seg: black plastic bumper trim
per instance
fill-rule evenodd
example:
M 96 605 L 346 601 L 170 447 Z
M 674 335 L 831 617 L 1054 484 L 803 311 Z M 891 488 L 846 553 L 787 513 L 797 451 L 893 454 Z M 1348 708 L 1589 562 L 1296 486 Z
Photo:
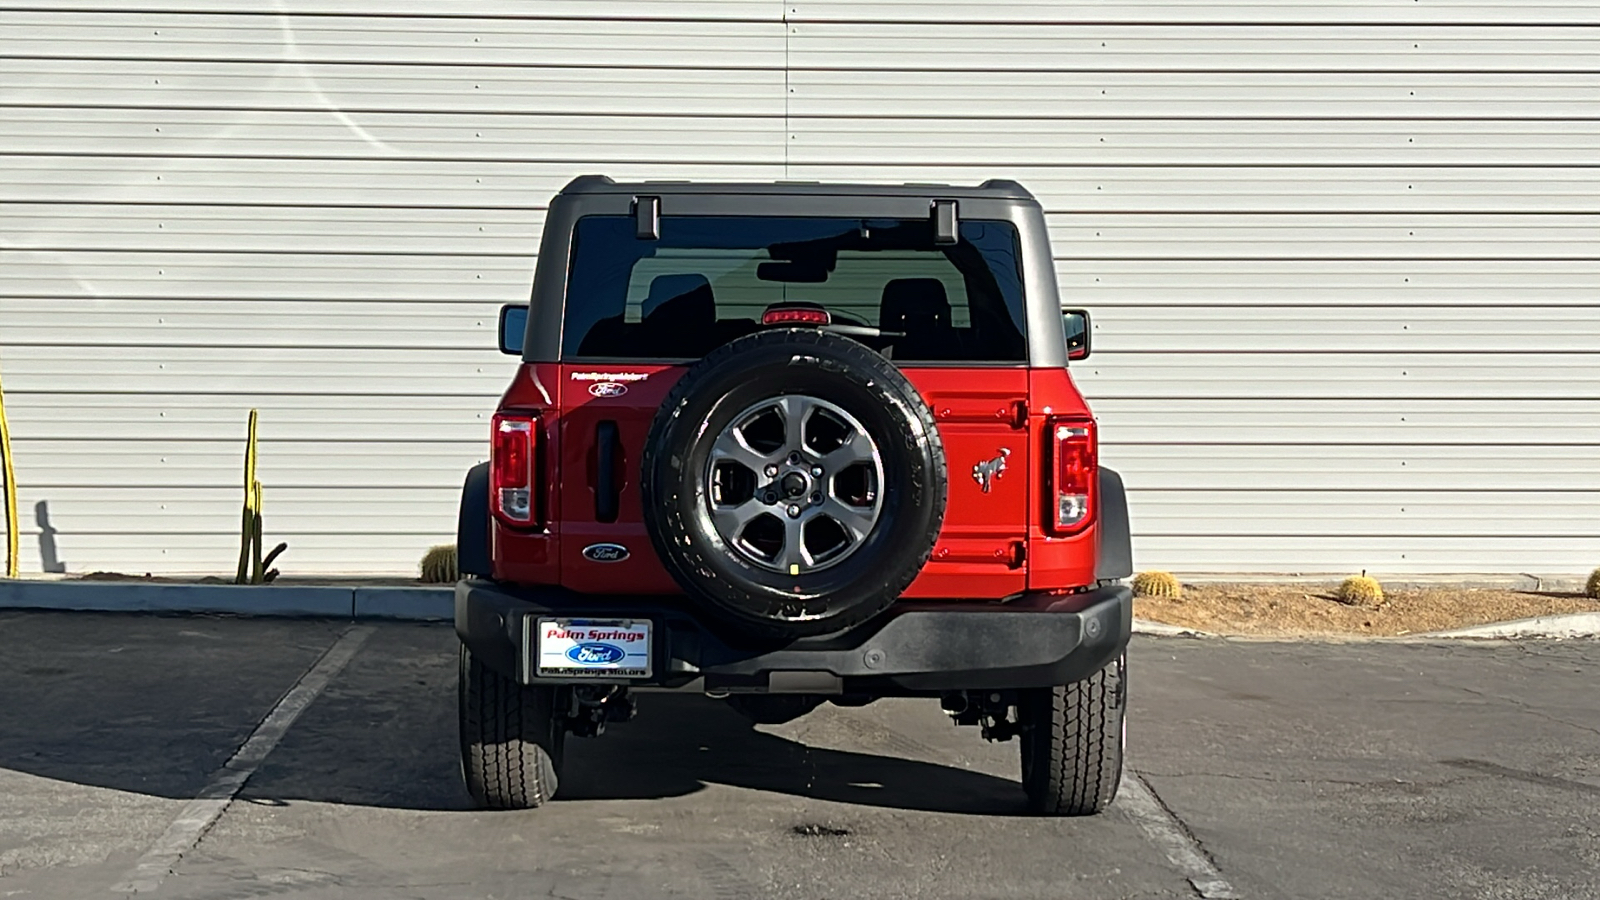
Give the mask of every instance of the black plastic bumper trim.
M 679 688 L 701 678 L 706 690 L 779 691 L 772 673 L 827 673 L 839 677 L 843 692 L 884 696 L 932 694 L 952 690 L 1025 688 L 1067 684 L 1089 676 L 1123 651 L 1131 633 L 1132 593 L 1126 586 L 1112 585 L 1073 595 L 1027 594 L 1004 603 L 969 601 L 905 601 L 860 628 L 830 636 L 764 646 L 744 644 L 704 622 L 695 611 L 665 598 L 585 597 L 560 588 L 515 589 L 472 578 L 457 583 L 455 603 L 455 627 L 463 643 L 489 666 L 524 683 L 545 682 L 532 676 L 524 620 L 530 617 L 649 618 L 654 624 L 654 676 L 636 684 Z

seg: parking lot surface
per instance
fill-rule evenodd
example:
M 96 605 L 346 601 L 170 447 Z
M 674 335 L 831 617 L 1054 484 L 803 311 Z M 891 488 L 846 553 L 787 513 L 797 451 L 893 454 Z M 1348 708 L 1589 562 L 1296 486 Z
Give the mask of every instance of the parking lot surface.
M 351 628 L 370 629 L 217 818 L 149 891 L 152 897 L 966 898 L 1181 898 L 1198 890 L 1124 799 L 1096 819 L 1052 820 L 1024 815 L 1014 744 L 985 744 L 974 730 L 952 728 L 933 701 L 884 701 L 858 710 L 826 706 L 788 726 L 752 726 L 720 702 L 698 697 L 644 695 L 639 717 L 596 740 L 571 740 L 560 798 L 542 811 L 493 813 L 468 810 L 458 770 L 454 707 L 455 637 L 448 625 L 8 612 L 0 615 L 0 897 L 112 897 L 269 713 Z M 1131 651 L 1130 763 L 1240 898 L 1401 897 L 1600 898 L 1600 643 L 1449 644 L 1275 643 L 1137 638 Z

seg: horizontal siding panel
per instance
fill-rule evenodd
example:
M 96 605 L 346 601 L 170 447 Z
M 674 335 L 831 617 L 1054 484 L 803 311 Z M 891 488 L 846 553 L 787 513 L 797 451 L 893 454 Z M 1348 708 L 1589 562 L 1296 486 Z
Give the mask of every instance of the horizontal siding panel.
M 8 246 L 18 249 L 163 252 L 250 252 L 254 253 L 403 254 L 532 256 L 546 215 L 543 209 L 487 209 L 338 207 L 318 206 L 309 198 L 304 206 L 253 206 L 96 203 L 7 203 Z
M 1146 400 L 1090 398 L 1104 437 L 1121 445 L 1179 447 L 1191 444 L 1271 446 L 1284 454 L 1298 452 L 1289 448 L 1348 443 L 1390 447 L 1411 445 L 1500 446 L 1524 447 L 1538 445 L 1600 447 L 1600 399 L 1584 400 L 1499 401 L 1475 399 L 1450 401 L 1352 400 Z
M 140 392 L 94 394 L 92 415 L 85 414 L 85 402 L 62 392 L 7 390 L 7 413 L 18 440 L 41 441 L 207 441 L 233 444 L 242 453 L 249 409 L 259 409 L 258 436 L 266 441 L 331 442 L 367 442 L 379 437 L 396 447 L 418 443 L 460 443 L 478 441 L 486 448 L 494 397 L 473 394 L 440 397 L 335 394 L 284 396 L 257 385 L 254 391 L 209 394 Z
M 793 69 L 884 70 L 1086 70 L 1283 71 L 1338 70 L 1402 72 L 1421 71 L 1596 71 L 1600 50 L 1600 27 L 1557 27 L 1505 29 L 1486 26 L 1230 25 L 1209 26 L 1108 24 L 1019 26 L 978 22 L 953 24 L 792 22 L 789 61 Z
M 54 536 L 57 557 L 71 573 L 108 572 L 167 575 L 209 575 L 231 580 L 236 569 L 240 539 L 237 531 L 207 524 L 216 529 L 186 534 L 150 534 L 136 531 L 80 533 Z M 450 541 L 454 526 L 430 531 L 425 523 L 408 535 L 364 533 L 352 522 L 343 523 L 330 516 L 321 530 L 313 533 L 291 532 L 273 528 L 269 512 L 264 539 L 268 549 L 280 540 L 290 544 L 290 549 L 273 566 L 290 575 L 416 575 L 419 560 L 429 546 Z M 24 577 L 40 573 L 42 558 L 35 529 L 21 531 L 21 567 Z
M 15 346 L 105 348 L 108 355 L 128 346 L 163 347 L 272 347 L 387 348 L 412 352 L 438 349 L 477 350 L 497 348 L 499 303 L 394 303 L 384 300 L 361 301 L 247 300 L 208 299 L 199 301 L 82 299 L 45 301 L 25 298 L 0 300 L 0 321 L 5 321 L 7 344 Z
M 0 109 L 0 143 L 8 153 L 53 154 L 299 158 L 371 157 L 376 149 L 387 156 L 441 160 L 547 161 L 598 166 L 647 158 L 664 163 L 783 163 L 784 133 L 781 118 L 720 118 L 704 116 L 605 117 L 512 116 L 485 124 L 482 116 L 450 114 L 421 117 L 412 114 L 362 113 L 338 118 L 325 110 L 298 112 L 259 111 L 83 109 L 27 107 Z
M 1496 491 L 1600 491 L 1600 448 L 1505 443 L 1462 446 L 1389 446 L 1370 444 L 1353 433 L 1342 443 L 1335 434 L 1323 445 L 1125 444 L 1108 431 L 1103 437 L 1102 462 L 1122 473 L 1130 492 L 1153 490 L 1253 492 L 1263 490 L 1297 491 L 1396 490 L 1478 492 L 1491 487 Z
M 49 524 L 59 530 L 58 540 L 64 541 L 78 534 L 118 532 L 117 523 L 139 523 L 140 534 L 186 534 L 198 531 L 223 532 L 237 528 L 243 498 L 242 487 L 126 488 L 108 486 L 32 489 L 28 496 L 41 498 L 28 505 L 23 525 L 37 525 L 37 503 L 45 502 Z M 371 534 L 416 534 L 420 528 L 450 534 L 460 497 L 459 488 L 338 487 L 290 488 L 265 484 L 263 514 L 273 533 L 321 531 L 329 502 L 361 512 Z
M 229 488 L 242 482 L 243 437 L 232 441 L 142 441 L 125 444 L 109 441 L 16 440 L 14 444 L 19 484 L 40 492 L 62 487 L 88 487 L 98 483 L 118 487 L 167 488 L 180 492 L 196 488 Z M 484 440 L 421 442 L 386 441 L 376 435 L 364 441 L 296 441 L 260 439 L 257 475 L 269 495 L 277 489 L 370 488 L 409 489 L 459 487 L 467 470 L 486 457 Z
M 1600 491 L 1551 493 L 1471 491 L 1461 492 L 1383 491 L 1267 491 L 1263 492 L 1203 491 L 1134 491 L 1129 494 L 1130 518 L 1142 533 L 1199 536 L 1225 534 L 1246 537 L 1300 535 L 1312 538 L 1337 537 L 1437 537 L 1494 538 L 1509 534 L 1600 541 Z
M 490 401 L 501 393 L 515 369 L 515 362 L 491 347 L 482 350 L 432 349 L 420 354 L 414 350 L 348 348 L 332 354 L 313 347 L 269 348 L 154 347 L 122 346 L 113 352 L 81 347 L 54 348 L 18 345 L 7 348 L 5 376 L 7 389 L 22 391 L 90 392 L 231 393 L 261 390 L 265 385 L 282 394 L 320 393 L 335 387 L 340 394 L 479 395 Z
M 1113 308 L 1093 317 L 1095 350 L 1099 354 L 1306 352 L 1475 354 L 1486 352 L 1516 352 L 1542 354 L 1553 352 L 1600 352 L 1600 300 L 1590 307 L 1434 307 L 1379 306 L 1370 308 L 1330 307 L 1243 307 L 1149 306 Z M 1476 369 L 1480 364 L 1471 356 L 1460 358 L 1460 365 Z M 1139 358 L 1117 357 L 1118 364 L 1139 365 Z
M 669 5 L 656 0 L 539 0 L 535 6 L 526 0 L 475 0 L 470 5 L 454 3 L 442 4 L 436 0 L 280 0 L 254 4 L 255 8 L 241 10 L 241 3 L 225 0 L 159 0 L 160 10 L 190 13 L 250 13 L 262 16 L 275 16 L 278 12 L 301 15 L 419 16 L 443 17 L 498 18 L 534 23 L 550 18 L 681 20 L 718 19 L 777 20 L 782 9 L 767 0 L 674 0 Z M 85 12 L 123 12 L 127 7 L 112 0 L 28 0 L 24 3 L 13 1 L 7 5 L 34 10 L 55 10 Z
M 1463 119 L 1237 118 L 1238 111 L 1197 118 L 1074 118 L 1069 111 L 1053 117 L 1036 106 L 1014 117 L 904 118 L 870 114 L 792 120 L 789 158 L 795 163 L 919 164 L 1005 167 L 1050 164 L 1089 166 L 1136 165 L 1174 166 L 1259 165 L 1350 166 L 1483 166 L 1591 165 L 1600 142 L 1600 119 L 1467 120 Z M 862 109 L 891 106 L 890 101 L 860 100 Z M 1129 104 L 1119 101 L 1117 115 L 1126 114 Z M 1370 104 L 1360 104 L 1369 116 L 1375 114 Z M 1287 104 L 1303 112 L 1306 102 Z M 1083 108 L 1067 100 L 1064 106 Z
M 1252 258 L 1319 259 L 1533 259 L 1600 260 L 1600 215 L 1414 214 L 1129 214 L 1113 216 L 1058 213 L 1048 217 L 1056 252 L 1063 257 L 1134 259 Z
M 347 115 L 387 112 L 429 115 L 445 113 L 478 114 L 490 125 L 506 116 L 538 114 L 646 114 L 783 116 L 785 74 L 783 70 L 746 70 L 731 78 L 724 70 L 684 68 L 667 70 L 625 66 L 611 68 L 490 66 L 486 65 L 416 66 L 404 64 L 285 64 L 280 60 L 257 62 L 177 60 L 108 60 L 0 58 L 0 84 L 6 84 L 5 103 L 38 106 L 189 108 L 219 108 L 241 110 L 338 110 Z
M 1075 167 L 1014 167 L 912 166 L 886 167 L 791 162 L 789 177 L 830 181 L 897 182 L 949 181 L 976 184 L 988 177 L 1006 176 L 1026 183 L 1048 210 L 1095 212 L 1300 212 L 1326 210 L 1361 212 L 1600 212 L 1600 167 L 1332 167 L 1318 168 L 1250 166 L 1181 167 Z
M 1170 70 L 1156 63 L 1126 71 L 1101 69 L 1084 58 L 1067 70 L 997 68 L 973 71 L 935 66 L 929 70 L 825 69 L 792 72 L 790 114 L 804 118 L 796 124 L 803 129 L 822 117 L 885 115 L 892 121 L 923 115 L 943 119 L 1008 117 L 1019 119 L 1023 129 L 1041 120 L 1084 120 L 1112 130 L 1120 122 L 1160 119 L 1195 121 L 1230 119 L 1396 121 L 1422 126 L 1423 121 L 1490 118 L 1523 121 L 1594 118 L 1585 102 L 1600 80 L 1598 56 L 1577 71 L 1527 72 L 1466 71 L 1386 73 L 1329 70 L 1299 71 Z
M 689 22 L 580 19 L 543 19 L 534 24 L 520 20 L 457 17 L 248 15 L 136 12 L 12 12 L 5 13 L 7 55 L 91 58 L 202 59 L 316 63 L 341 62 L 451 65 L 466 62 L 482 65 L 625 66 L 705 68 L 707 47 L 717 47 L 714 67 L 782 69 L 784 62 L 784 34 L 781 22 L 693 21 Z
M 1329 575 L 1335 580 L 1365 569 L 1377 576 L 1522 572 L 1575 574 L 1588 570 L 1600 548 L 1600 539 L 1554 539 L 1541 535 L 1513 535 L 1482 537 L 1366 536 L 1309 539 L 1298 535 L 1259 536 L 1138 534 L 1133 544 L 1134 566 L 1139 569 L 1170 567 L 1173 561 L 1184 561 L 1182 571 L 1193 574 L 1233 574 L 1237 573 Z
M 1322 353 L 1158 354 L 1136 358 L 1097 356 L 1073 370 L 1074 378 L 1090 397 L 1256 397 L 1425 398 L 1533 398 L 1600 399 L 1600 347 L 1588 353 L 1507 354 L 1483 352 L 1462 359 L 1426 354 Z
M 1243 257 L 1225 260 L 1120 260 L 1069 258 L 1057 261 L 1057 276 L 1064 300 L 1068 305 L 1107 306 L 1151 305 L 1318 306 L 1349 304 L 1359 306 L 1490 305 L 1504 308 L 1528 305 L 1593 305 L 1600 294 L 1600 260 L 1266 260 Z
M 273 254 L 89 251 L 8 251 L 0 287 L 0 297 L 120 297 L 183 298 L 388 299 L 396 302 L 449 300 L 470 303 L 525 302 L 532 283 L 533 257 L 381 255 Z
M 1105 0 L 1067 2 L 988 0 L 978 7 L 966 0 L 792 0 L 788 19 L 801 22 L 907 22 L 964 23 L 979 19 L 985 22 L 1024 25 L 1100 22 L 1135 23 L 1155 25 L 1263 23 L 1384 24 L 1600 24 L 1600 11 L 1588 0 L 1498 3 L 1481 0 L 1435 0 L 1426 4 L 1391 0 L 1258 0 L 1254 2 L 1217 2 L 1213 0 L 1152 0 L 1148 2 L 1116 2 Z
M 572 177 L 595 172 L 595 166 L 579 164 L 472 161 L 417 161 L 380 158 L 376 151 L 370 159 L 261 159 L 173 158 L 156 161 L 138 157 L 100 156 L 12 156 L 0 168 L 0 201 L 162 203 L 420 206 L 515 209 L 542 208 Z M 782 177 L 782 162 L 740 165 L 635 162 L 604 167 L 617 179 L 677 179 L 768 181 Z

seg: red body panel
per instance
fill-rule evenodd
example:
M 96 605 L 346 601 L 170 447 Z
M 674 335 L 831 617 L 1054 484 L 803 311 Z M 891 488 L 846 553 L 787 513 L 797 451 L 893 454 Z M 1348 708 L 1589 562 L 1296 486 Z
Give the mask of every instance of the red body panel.
M 930 560 L 904 596 L 916 598 L 934 597 L 997 598 L 1023 591 L 1027 580 L 1025 542 L 1029 517 L 1029 468 L 1034 455 L 1025 425 L 1029 372 L 1022 368 L 929 368 L 906 368 L 904 372 L 932 408 L 948 463 L 948 494 L 944 523 Z M 1004 468 L 988 479 L 989 489 L 986 494 L 973 474 L 975 465 L 1003 458 Z
M 1029 590 L 1046 590 L 1094 585 L 1098 546 L 1097 525 L 1093 520 L 1086 529 L 1068 537 L 1055 537 L 1048 534 L 1044 526 L 1052 514 L 1047 467 L 1052 464 L 1049 442 L 1051 437 L 1047 422 L 1052 416 L 1089 416 L 1090 411 L 1066 369 L 1034 369 L 1030 371 L 1029 433 L 1040 462 L 1030 469 L 1030 507 L 1028 542 L 1029 567 L 1028 586 Z
M 678 587 L 656 556 L 643 522 L 638 481 L 642 454 L 651 423 L 667 394 L 686 369 L 680 366 L 627 364 L 561 365 L 560 379 L 563 492 L 561 509 L 562 547 L 562 585 L 583 593 L 679 593 Z M 597 519 L 597 430 L 601 422 L 613 422 L 617 426 L 621 453 L 613 474 L 620 479 L 618 515 L 614 523 Z M 595 562 L 583 557 L 583 549 L 597 543 L 616 543 L 628 548 L 629 556 L 619 562 Z M 598 385 L 615 386 L 602 390 L 592 390 Z
M 494 575 L 501 580 L 532 584 L 559 584 L 586 594 L 670 594 L 680 591 L 653 550 L 643 523 L 638 485 L 641 454 L 653 416 L 686 367 L 657 364 L 523 364 L 501 402 L 501 410 L 539 410 L 542 527 L 515 530 L 497 521 L 492 525 Z M 1049 511 L 1043 466 L 1048 464 L 1046 416 L 1088 412 L 1065 369 L 909 367 L 903 371 L 933 409 L 949 465 L 945 521 L 929 562 L 903 596 L 910 598 L 1002 598 L 1029 589 L 1069 588 L 1093 583 L 1096 545 L 1094 526 L 1066 539 L 1047 536 L 1042 526 Z M 597 515 L 597 434 L 602 422 L 614 423 L 619 437 L 619 504 L 615 521 L 601 522 Z M 601 562 L 584 557 L 584 548 L 603 543 L 621 544 L 630 551 L 623 561 Z M 987 493 L 973 468 L 1000 459 L 1005 463 L 989 477 Z

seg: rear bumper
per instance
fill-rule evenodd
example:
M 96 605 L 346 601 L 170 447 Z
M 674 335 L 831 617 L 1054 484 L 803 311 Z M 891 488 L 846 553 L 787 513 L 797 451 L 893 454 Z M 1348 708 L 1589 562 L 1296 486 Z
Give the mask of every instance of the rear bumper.
M 694 609 L 662 597 L 602 597 L 579 595 L 560 588 L 514 588 L 475 578 L 456 584 L 455 627 L 462 642 L 487 665 L 523 683 L 561 683 L 534 676 L 531 618 L 554 617 L 650 619 L 653 623 L 654 674 L 649 679 L 617 681 L 635 685 L 715 691 L 913 696 L 960 690 L 1040 687 L 1070 683 L 1092 675 L 1124 650 L 1131 634 L 1132 594 L 1126 586 L 1115 585 L 1071 595 L 1026 594 L 1007 602 L 903 602 L 862 626 L 839 634 L 774 645 L 745 643 L 704 621 Z

